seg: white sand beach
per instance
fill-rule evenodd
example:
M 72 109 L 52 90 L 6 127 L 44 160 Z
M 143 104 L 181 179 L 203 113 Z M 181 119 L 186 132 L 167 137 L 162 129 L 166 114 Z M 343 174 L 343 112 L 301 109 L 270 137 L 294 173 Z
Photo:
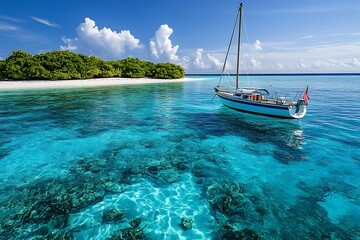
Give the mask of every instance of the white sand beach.
M 194 81 L 205 80 L 205 78 L 193 78 L 171 79 L 161 79 L 139 78 L 100 78 L 98 79 L 70 80 L 56 80 L 34 81 L 0 81 L 0 90 L 15 90 L 38 89 L 61 88 L 76 88 L 106 86 L 124 85 L 139 84 L 164 83 L 170 83 L 181 82 Z

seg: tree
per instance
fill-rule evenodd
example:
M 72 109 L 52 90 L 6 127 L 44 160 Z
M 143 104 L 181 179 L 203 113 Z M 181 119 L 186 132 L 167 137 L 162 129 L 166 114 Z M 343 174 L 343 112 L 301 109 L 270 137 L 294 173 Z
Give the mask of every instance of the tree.
M 141 78 L 145 77 L 145 70 L 143 66 L 143 62 L 140 59 L 136 58 L 128 58 L 121 60 L 122 68 L 122 77 L 135 78 Z
M 152 71 L 150 76 L 151 78 L 170 79 L 183 78 L 185 75 L 185 73 L 182 67 L 178 65 L 170 63 L 160 63 L 156 64 Z
M 38 55 L 39 60 L 46 71 L 46 74 L 45 78 L 54 80 L 61 79 L 81 79 L 81 74 L 79 71 L 83 64 L 83 60 L 80 55 L 69 51 L 54 51 L 50 52 L 44 53 Z
M 5 69 L 5 60 L 0 60 L 0 80 L 2 80 L 6 78 Z
M 27 70 L 27 74 L 26 72 L 27 78 L 25 79 L 45 79 L 44 76 L 45 74 L 46 76 L 46 71 L 44 67 L 42 66 L 40 62 L 36 56 L 33 56 Z
M 21 50 L 16 50 L 18 51 L 12 51 L 12 55 L 8 57 L 5 61 L 5 68 L 4 66 L 5 73 L 7 78 L 17 80 L 24 80 L 28 78 L 28 73 L 29 67 L 31 64 L 32 56 L 26 52 Z
M 154 70 L 155 66 L 155 64 L 151 62 L 143 62 L 143 67 L 145 71 L 145 75 L 146 77 L 150 77 L 153 70 Z
M 111 64 L 108 62 L 106 62 L 102 60 L 100 61 L 99 61 L 97 65 L 100 71 L 100 73 L 94 77 L 106 78 L 109 77 L 113 77 L 115 75 L 115 71 Z
M 114 70 L 114 77 L 121 77 L 122 75 L 122 70 L 123 66 L 121 62 L 122 61 L 109 61 L 109 62 L 112 66 Z
M 98 62 L 103 60 L 94 56 L 89 57 L 85 55 L 81 54 L 78 55 L 82 58 L 83 64 L 80 66 L 78 71 L 80 72 L 82 80 L 83 79 L 88 79 L 93 78 L 98 75 L 99 75 L 101 71 L 100 70 L 98 66 Z

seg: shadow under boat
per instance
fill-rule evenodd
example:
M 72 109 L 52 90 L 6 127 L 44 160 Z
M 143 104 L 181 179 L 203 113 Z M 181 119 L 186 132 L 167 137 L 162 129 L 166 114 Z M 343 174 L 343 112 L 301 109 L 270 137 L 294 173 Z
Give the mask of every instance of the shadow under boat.
M 218 136 L 232 135 L 246 138 L 247 141 L 254 144 L 272 144 L 276 147 L 272 154 L 274 158 L 282 163 L 287 164 L 292 161 L 302 161 L 306 159 L 306 155 L 303 151 L 302 147 L 306 139 L 300 126 L 297 121 L 290 121 L 285 119 L 269 118 L 265 116 L 252 114 L 243 112 L 234 112 L 233 110 L 226 108 L 220 108 L 217 112 L 193 113 L 190 119 L 197 119 L 194 121 L 189 122 L 187 127 L 204 134 L 202 138 L 207 138 L 209 135 Z

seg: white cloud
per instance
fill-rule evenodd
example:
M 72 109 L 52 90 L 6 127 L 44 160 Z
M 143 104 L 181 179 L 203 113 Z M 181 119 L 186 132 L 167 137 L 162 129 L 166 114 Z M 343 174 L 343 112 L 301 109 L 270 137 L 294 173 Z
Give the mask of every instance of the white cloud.
M 261 42 L 259 40 L 255 40 L 257 41 L 254 43 L 254 49 L 255 51 L 262 50 Z
M 246 57 L 242 57 L 246 54 L 241 55 L 244 62 L 242 65 L 242 69 L 247 69 L 245 58 L 249 59 L 253 58 L 255 60 L 250 60 L 249 69 L 251 73 L 297 73 L 301 72 L 306 73 L 346 72 L 358 72 L 360 61 L 360 42 L 355 39 L 345 39 L 340 36 L 319 36 L 315 38 L 308 38 L 306 42 L 299 39 L 293 41 L 273 42 L 261 42 L 261 55 L 258 55 L 256 51 L 251 51 L 245 52 L 250 56 Z M 280 64 L 278 67 L 276 63 Z M 258 63 L 260 61 L 260 66 Z
M 325 60 L 327 59 L 318 59 L 314 61 L 312 66 L 315 68 L 324 69 L 335 68 L 337 67 L 337 63 L 336 65 L 331 59 Z
M 351 59 L 350 65 L 352 66 L 359 67 L 360 67 L 360 60 L 358 58 L 355 58 Z
M 159 27 L 155 34 L 155 38 L 151 39 L 150 44 L 150 48 L 152 56 L 156 58 L 156 59 L 170 61 L 177 61 L 180 59 L 179 58 L 176 54 L 179 48 L 179 44 L 173 47 L 171 41 L 169 37 L 172 35 L 173 31 L 174 30 L 167 25 L 168 24 L 164 24 Z
M 61 46 L 61 49 L 64 50 L 76 51 L 77 47 L 76 45 L 78 40 L 78 38 L 72 39 L 67 38 L 63 37 L 61 38 L 62 40 L 67 46 Z
M 61 26 L 55 23 L 51 23 L 49 20 L 36 17 L 32 16 L 31 18 L 36 21 L 43 24 L 48 26 L 53 27 L 59 28 Z
M 0 22 L 0 30 L 16 31 L 20 30 L 19 29 L 19 28 L 13 25 L 2 22 Z
M 186 70 L 189 69 L 191 60 L 190 57 L 186 56 L 185 56 L 181 58 L 181 63 L 180 63 L 182 67 Z
M 298 66 L 300 69 L 305 69 L 306 67 L 306 65 L 302 62 L 300 62 Z
M 249 52 L 261 51 L 263 49 L 262 44 L 260 40 L 257 40 L 253 43 L 243 43 L 241 46 L 241 51 L 245 50 L 245 52 L 243 53 L 242 51 L 242 55 L 243 54 L 249 54 Z M 233 49 L 232 51 L 234 51 Z
M 208 69 L 209 67 L 209 66 L 205 64 L 203 59 L 202 56 L 203 50 L 204 49 L 201 48 L 197 49 L 196 53 L 196 57 L 194 62 L 194 66 L 197 68 L 202 69 Z
M 299 40 L 309 39 L 315 37 L 311 35 L 307 35 L 309 36 L 304 36 L 299 38 Z
M 328 35 L 329 36 L 336 36 L 334 37 L 341 36 L 359 36 L 360 34 L 360 32 L 353 32 L 349 33 L 336 33 Z
M 0 19 L 4 20 L 5 21 L 9 21 L 19 23 L 25 21 L 22 19 L 17 18 L 1 15 L 0 14 Z
M 140 40 L 135 38 L 130 32 L 129 30 L 124 30 L 120 32 L 113 31 L 109 28 L 104 27 L 104 28 L 100 30 L 94 21 L 89 18 L 85 18 L 85 22 L 81 24 L 76 28 L 77 38 L 71 39 L 63 37 L 62 39 L 66 45 L 61 47 L 62 50 L 68 50 L 92 54 L 108 59 L 115 59 L 123 57 L 128 49 L 131 50 L 144 48 L 140 43 Z
M 250 73 L 316 73 L 339 72 L 359 72 L 360 66 L 360 41 L 355 38 L 346 39 L 341 36 L 334 35 L 328 36 L 307 37 L 305 41 L 301 39 L 296 39 L 292 41 L 272 42 L 265 42 L 258 40 L 249 44 L 243 44 L 242 47 L 240 60 L 241 70 Z M 236 61 L 236 50 L 232 49 L 228 58 L 227 66 L 232 66 L 227 68 L 231 74 L 235 71 Z M 204 62 L 210 66 L 207 72 L 216 72 L 217 68 L 209 62 L 208 64 L 209 59 L 203 57 Z M 212 51 L 210 56 L 215 56 L 220 59 L 220 53 L 225 53 L 225 49 L 221 51 Z
M 223 65 L 223 63 L 215 57 L 209 54 L 207 54 L 207 56 L 211 62 L 215 69 L 222 69 Z
M 249 61 L 251 65 L 252 68 L 255 69 L 259 69 L 261 65 L 261 63 L 254 58 L 251 58 Z

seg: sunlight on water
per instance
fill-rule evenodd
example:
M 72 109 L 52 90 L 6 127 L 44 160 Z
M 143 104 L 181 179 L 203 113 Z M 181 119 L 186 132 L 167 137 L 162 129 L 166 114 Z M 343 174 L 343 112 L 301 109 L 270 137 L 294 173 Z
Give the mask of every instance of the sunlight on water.
M 209 76 L 207 80 L 183 83 L 53 90 L 13 91 L 0 93 L 0 164 L 0 239 L 36 239 L 40 236 L 51 239 L 103 239 L 121 237 L 128 239 L 150 238 L 155 239 L 254 239 L 360 239 L 360 189 L 359 185 L 360 167 L 360 103 L 346 99 L 358 99 L 360 78 L 352 76 L 312 76 L 250 77 L 253 86 L 263 86 L 269 83 L 280 92 L 288 90 L 293 93 L 310 85 L 310 103 L 307 116 L 299 121 L 277 119 L 237 112 L 222 105 L 217 98 L 211 101 L 218 78 Z

